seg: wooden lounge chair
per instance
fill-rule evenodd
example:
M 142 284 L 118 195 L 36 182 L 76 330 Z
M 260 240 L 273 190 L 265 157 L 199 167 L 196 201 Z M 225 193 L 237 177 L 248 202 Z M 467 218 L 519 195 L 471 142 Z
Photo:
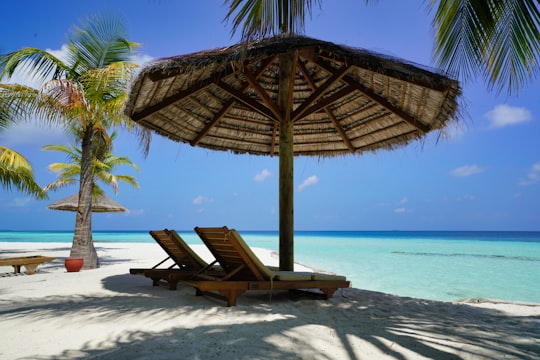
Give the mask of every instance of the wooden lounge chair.
M 45 262 L 52 261 L 56 259 L 54 257 L 36 256 L 25 256 L 21 257 L 0 258 L 0 266 L 13 266 L 15 273 L 21 273 L 21 268 L 23 265 L 26 269 L 27 274 L 31 275 L 35 273 L 37 266 Z
M 163 249 L 169 256 L 151 268 L 131 268 L 129 273 L 134 274 L 143 275 L 152 279 L 154 286 L 158 286 L 161 280 L 167 281 L 171 290 L 176 290 L 179 280 L 189 277 L 195 274 L 207 271 L 217 276 L 222 272 L 218 267 L 213 267 L 216 261 L 209 264 L 197 255 L 175 230 L 164 229 L 149 232 L 153 238 Z M 157 268 L 171 258 L 174 263 L 167 268 Z
M 274 271 L 263 264 L 251 250 L 236 230 L 225 227 L 215 228 L 203 228 L 198 227 L 194 229 L 213 254 L 224 271 L 225 275 L 219 278 L 212 277 L 207 275 L 196 275 L 190 279 L 182 280 L 182 283 L 196 288 L 196 295 L 206 295 L 227 301 L 227 306 L 235 306 L 237 297 L 248 290 L 263 290 L 284 289 L 288 290 L 309 289 L 320 289 L 325 298 L 329 299 L 338 288 L 350 287 L 350 283 L 344 276 L 318 273 L 285 271 Z

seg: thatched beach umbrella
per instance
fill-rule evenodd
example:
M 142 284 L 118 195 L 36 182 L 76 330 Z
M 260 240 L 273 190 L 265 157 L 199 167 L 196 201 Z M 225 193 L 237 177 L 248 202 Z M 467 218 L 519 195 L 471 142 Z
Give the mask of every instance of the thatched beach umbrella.
M 395 148 L 422 137 L 432 130 L 442 128 L 457 115 L 457 99 L 460 94 L 459 83 L 445 76 L 406 62 L 366 51 L 299 36 L 271 38 L 224 48 L 157 60 L 143 69 L 133 85 L 125 112 L 135 121 L 173 140 L 211 149 L 259 155 L 278 155 L 280 175 L 280 268 L 291 271 L 293 265 L 293 155 L 332 156 Z
M 92 212 L 126 212 L 127 210 L 125 207 L 115 201 L 104 195 L 99 195 L 93 199 L 92 206 Z M 78 211 L 78 201 L 79 195 L 75 194 L 70 196 L 63 199 L 57 201 L 47 206 L 49 209 L 53 210 Z

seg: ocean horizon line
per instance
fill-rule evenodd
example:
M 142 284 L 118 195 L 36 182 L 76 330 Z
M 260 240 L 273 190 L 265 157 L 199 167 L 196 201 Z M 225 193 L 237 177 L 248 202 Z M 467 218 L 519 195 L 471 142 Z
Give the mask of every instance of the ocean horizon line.
M 406 233 L 415 232 L 448 233 L 540 233 L 540 230 L 425 230 L 427 229 L 419 230 L 403 230 L 399 229 L 385 230 L 352 230 L 330 229 L 300 229 L 293 232 L 349 232 L 353 233 L 372 232 L 387 233 L 402 232 Z M 24 230 L 0 229 L 0 233 L 3 232 L 61 232 L 63 233 L 72 232 L 75 230 L 59 229 L 44 229 Z M 92 230 L 92 232 L 106 232 L 110 233 L 117 232 L 147 232 L 151 230 L 147 229 L 140 229 L 136 230 L 132 229 L 102 229 L 98 230 Z M 272 230 L 264 229 L 261 230 L 257 229 L 241 229 L 233 227 L 239 231 L 253 232 L 279 233 L 279 229 Z M 179 232 L 191 232 L 195 230 L 191 229 L 181 229 L 170 227 L 165 228 L 173 229 Z

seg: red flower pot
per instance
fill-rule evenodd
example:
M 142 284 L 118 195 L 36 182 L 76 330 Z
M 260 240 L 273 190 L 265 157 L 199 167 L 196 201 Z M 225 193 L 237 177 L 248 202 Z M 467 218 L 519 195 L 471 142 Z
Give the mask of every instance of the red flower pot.
M 64 263 L 65 267 L 68 272 L 76 272 L 80 271 L 82 267 L 84 262 L 84 258 L 66 258 Z

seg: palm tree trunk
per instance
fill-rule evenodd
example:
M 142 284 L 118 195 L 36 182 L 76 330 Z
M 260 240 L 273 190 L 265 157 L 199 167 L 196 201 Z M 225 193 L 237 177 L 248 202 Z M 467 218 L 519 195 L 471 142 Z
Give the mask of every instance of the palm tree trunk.
M 92 143 L 93 129 L 89 125 L 85 130 L 83 136 L 81 150 L 81 158 L 80 183 L 78 209 L 76 216 L 76 220 L 73 240 L 70 257 L 80 257 L 84 259 L 83 269 L 92 269 L 100 267 L 96 251 L 93 243 L 91 222 L 92 220 L 92 195 L 93 187 L 92 164 Z

